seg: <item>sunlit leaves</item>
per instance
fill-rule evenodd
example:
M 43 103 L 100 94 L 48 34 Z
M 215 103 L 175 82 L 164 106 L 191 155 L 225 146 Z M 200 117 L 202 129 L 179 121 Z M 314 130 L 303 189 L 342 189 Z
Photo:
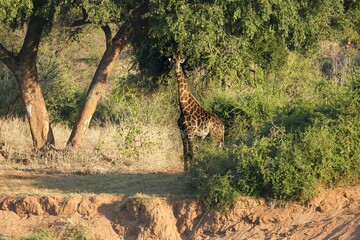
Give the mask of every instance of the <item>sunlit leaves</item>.
M 110 22 L 119 22 L 121 19 L 121 7 L 115 2 L 119 2 L 117 1 L 105 0 L 84 0 L 80 6 L 87 10 L 86 11 L 88 15 L 88 18 L 92 23 L 100 25 L 104 25 Z
M 30 15 L 32 11 L 33 7 L 32 1 L 30 0 L 0 0 L 0 22 L 2 22 L 9 25 L 13 28 L 15 28 L 20 25 L 22 25 L 25 21 L 26 17 Z
M 58 3 L 58 0 L 38 0 L 34 1 L 30 0 L 0 0 L 0 22 L 4 23 L 5 25 L 9 26 L 14 29 L 23 27 L 23 26 L 28 20 L 31 15 L 35 16 L 41 19 L 42 23 L 45 27 L 51 27 L 56 7 Z

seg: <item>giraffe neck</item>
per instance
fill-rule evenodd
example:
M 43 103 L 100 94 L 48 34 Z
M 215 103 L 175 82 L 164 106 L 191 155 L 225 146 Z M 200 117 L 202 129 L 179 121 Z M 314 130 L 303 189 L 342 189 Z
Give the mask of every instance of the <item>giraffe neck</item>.
M 179 100 L 181 109 L 183 110 L 188 106 L 190 102 L 193 104 L 196 104 L 200 106 L 199 102 L 197 100 L 192 94 L 188 84 L 185 78 L 184 72 L 183 71 L 181 67 L 177 67 L 176 69 L 176 73 L 178 80 Z M 191 98 L 193 101 L 189 101 Z
M 183 71 L 181 68 L 176 70 L 176 74 L 178 79 L 178 84 L 180 96 L 182 95 L 180 94 L 188 94 L 186 93 L 190 94 L 190 91 L 189 86 L 186 80 L 185 81 L 185 76 Z

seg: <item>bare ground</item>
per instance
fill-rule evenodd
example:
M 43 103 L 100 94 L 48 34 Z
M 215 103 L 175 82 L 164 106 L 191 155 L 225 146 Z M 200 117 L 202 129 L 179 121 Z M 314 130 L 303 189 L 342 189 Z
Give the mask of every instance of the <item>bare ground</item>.
M 203 209 L 199 203 L 190 196 L 186 196 L 183 190 L 184 176 L 180 173 L 118 174 L 107 175 L 103 174 L 86 175 L 34 173 L 14 171 L 0 172 L 0 220 L 0 236 L 23 237 L 42 229 L 47 229 L 53 231 L 68 225 L 83 225 L 91 239 L 360 239 L 360 186 L 346 187 L 341 187 L 334 189 L 320 190 L 318 196 L 306 205 L 294 203 L 281 204 L 267 203 L 262 199 L 256 199 L 248 197 L 241 197 L 233 207 L 226 213 L 209 212 Z M 98 182 L 102 182 L 103 190 L 99 191 Z M 127 180 L 127 186 L 121 186 L 121 181 Z M 109 186 L 113 181 L 120 185 Z M 137 189 L 136 193 L 130 189 Z

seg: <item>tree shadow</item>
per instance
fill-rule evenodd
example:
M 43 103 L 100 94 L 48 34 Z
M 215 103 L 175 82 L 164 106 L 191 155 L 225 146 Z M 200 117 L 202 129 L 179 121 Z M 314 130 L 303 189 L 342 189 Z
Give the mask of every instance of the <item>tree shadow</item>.
M 354 214 L 354 218 L 350 221 L 346 222 L 343 224 L 332 230 L 324 239 L 324 240 L 337 239 L 338 239 L 337 234 L 338 233 L 343 229 L 347 229 L 347 227 L 353 225 L 359 218 L 360 220 L 360 214 Z M 360 233 L 360 226 L 357 226 L 354 231 L 350 234 L 349 238 L 352 239 L 359 239 Z
M 124 195 L 145 194 L 163 196 L 172 196 L 177 197 L 188 196 L 189 192 L 186 186 L 188 181 L 188 177 L 182 173 L 118 173 L 114 174 L 99 174 L 77 175 L 65 175 L 65 174 L 29 176 L 8 175 L 7 178 L 26 180 L 26 178 L 34 182 L 34 187 L 45 190 L 48 189 L 55 190 L 61 193 L 78 193 L 101 194 L 117 194 Z
M 351 239 L 360 239 L 360 225 L 358 225 L 355 230 L 350 236 Z M 357 214 L 357 218 L 360 218 L 360 214 Z

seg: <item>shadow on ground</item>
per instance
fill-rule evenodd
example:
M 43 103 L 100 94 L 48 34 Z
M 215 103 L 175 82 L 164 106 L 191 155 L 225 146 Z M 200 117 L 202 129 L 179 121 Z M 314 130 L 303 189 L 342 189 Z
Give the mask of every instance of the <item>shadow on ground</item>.
M 29 185 L 36 190 L 40 190 L 47 191 L 63 193 L 81 193 L 104 194 L 122 194 L 126 195 L 141 194 L 145 194 L 163 196 L 174 196 L 179 197 L 188 195 L 186 186 L 187 178 L 183 173 L 133 173 L 118 173 L 116 174 L 98 174 L 78 175 L 50 174 L 41 175 L 33 174 L 24 174 L 20 175 L 16 174 L 4 176 L 0 177 L 4 180 L 10 181 L 12 184 L 16 183 L 24 185 Z

